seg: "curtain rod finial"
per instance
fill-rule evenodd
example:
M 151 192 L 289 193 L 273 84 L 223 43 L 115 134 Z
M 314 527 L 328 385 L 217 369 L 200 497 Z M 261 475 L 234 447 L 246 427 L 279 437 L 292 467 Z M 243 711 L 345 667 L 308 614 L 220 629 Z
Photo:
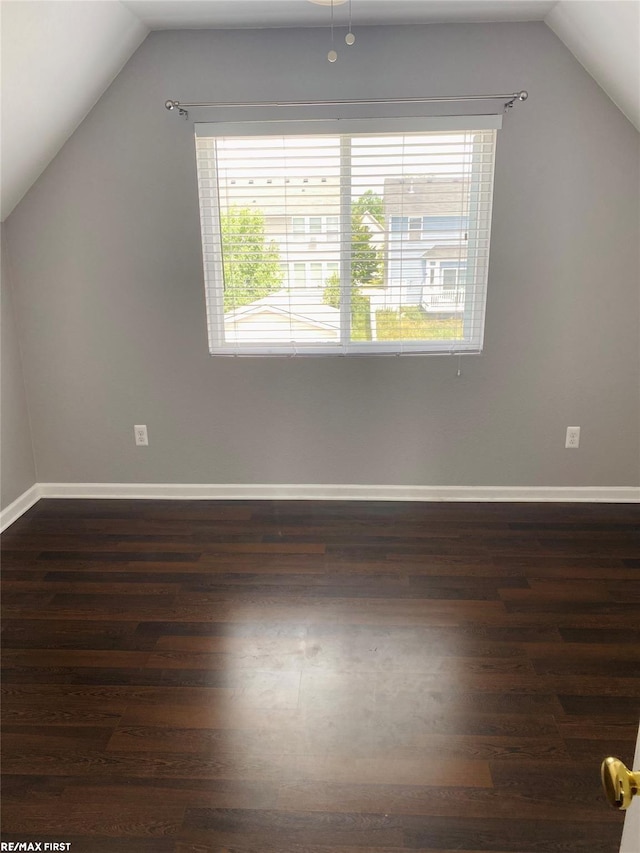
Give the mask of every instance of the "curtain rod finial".
M 171 100 L 167 100 L 165 103 L 165 108 L 170 111 L 177 109 L 180 116 L 188 118 L 188 111 L 181 106 L 179 101 Z

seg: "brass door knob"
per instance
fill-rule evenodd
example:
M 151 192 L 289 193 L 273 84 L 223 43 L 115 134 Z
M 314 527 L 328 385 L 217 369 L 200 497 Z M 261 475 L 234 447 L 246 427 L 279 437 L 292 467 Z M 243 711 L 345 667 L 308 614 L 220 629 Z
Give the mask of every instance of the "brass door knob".
M 640 772 L 630 771 L 622 761 L 614 757 L 607 757 L 601 764 L 601 778 L 605 793 L 610 805 L 621 810 L 627 809 L 640 788 Z

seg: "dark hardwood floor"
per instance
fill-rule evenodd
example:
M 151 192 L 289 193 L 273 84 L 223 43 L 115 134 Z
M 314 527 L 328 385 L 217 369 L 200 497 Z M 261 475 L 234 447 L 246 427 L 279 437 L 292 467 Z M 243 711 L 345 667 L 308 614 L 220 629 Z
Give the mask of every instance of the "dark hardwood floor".
M 599 764 L 610 753 L 632 764 L 640 710 L 640 505 L 126 501 L 42 500 L 5 533 L 3 547 L 3 841 L 72 841 L 71 853 L 445 853 L 615 853 L 619 847 L 623 816 L 607 805 L 600 790 Z

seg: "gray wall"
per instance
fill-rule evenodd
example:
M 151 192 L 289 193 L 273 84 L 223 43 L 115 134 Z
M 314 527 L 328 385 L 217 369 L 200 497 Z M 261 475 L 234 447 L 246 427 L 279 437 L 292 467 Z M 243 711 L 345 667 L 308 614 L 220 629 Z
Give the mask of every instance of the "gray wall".
M 0 333 L 1 347 L 1 379 L 0 438 L 0 510 L 6 507 L 37 481 L 32 450 L 30 430 L 22 368 L 10 280 L 10 268 L 4 242 L 4 229 L 2 229 L 1 242 L 1 286 L 0 303 L 1 325 Z
M 326 62 L 327 30 L 297 30 L 152 33 L 7 222 L 39 479 L 46 482 L 291 483 L 559 486 L 634 485 L 640 483 L 638 222 L 639 135 L 555 36 L 542 23 L 359 28 L 355 47 L 342 49 L 336 65 Z M 508 114 L 498 145 L 485 353 L 463 360 L 463 376 L 457 379 L 455 358 L 244 360 L 210 358 L 207 347 L 192 124 L 163 109 L 164 100 L 248 100 L 398 97 L 516 90 L 528 88 L 531 98 Z M 582 426 L 581 449 L 564 451 L 566 425 Z M 147 423 L 151 446 L 135 448 L 132 426 Z

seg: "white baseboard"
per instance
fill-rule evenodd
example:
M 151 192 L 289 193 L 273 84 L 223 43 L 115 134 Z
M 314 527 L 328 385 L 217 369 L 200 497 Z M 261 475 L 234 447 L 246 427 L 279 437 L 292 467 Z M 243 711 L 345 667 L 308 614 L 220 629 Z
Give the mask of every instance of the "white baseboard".
M 4 530 L 41 498 L 114 499 L 233 500 L 337 500 L 442 502 L 549 502 L 640 503 L 640 488 L 634 487 L 483 487 L 372 485 L 312 484 L 150 484 L 128 483 L 37 483 L 0 513 L 0 531 Z
M 0 512 L 0 532 L 4 531 L 10 525 L 20 517 L 38 501 L 41 495 L 38 483 L 36 483 Z
M 40 483 L 41 497 L 70 498 L 117 498 L 239 500 L 339 500 L 513 502 L 640 502 L 640 487 L 480 487 L 316 484 L 138 484 L 104 483 L 92 484 Z

